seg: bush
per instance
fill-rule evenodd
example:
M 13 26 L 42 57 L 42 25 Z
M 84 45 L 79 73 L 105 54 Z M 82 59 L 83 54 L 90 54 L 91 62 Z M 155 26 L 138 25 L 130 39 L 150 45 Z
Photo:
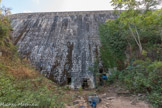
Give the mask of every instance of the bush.
M 130 90 L 133 92 L 140 93 L 148 93 L 148 95 L 150 102 L 151 102 L 160 108 L 161 104 L 160 100 L 162 97 L 161 92 L 162 94 L 162 86 L 161 88 L 162 82 L 162 62 L 158 61 L 151 62 L 149 59 L 144 61 L 142 60 L 138 60 L 134 61 L 133 65 L 132 66 L 128 66 L 127 69 L 123 70 L 124 71 L 119 74 L 119 78 L 128 88 Z
M 118 64 L 120 63 L 118 62 L 123 61 L 124 57 L 125 59 L 125 53 L 124 53 L 126 49 L 127 43 L 126 39 L 125 38 L 122 33 L 125 32 L 120 28 L 122 27 L 118 25 L 120 25 L 119 20 L 107 20 L 107 22 L 105 24 L 101 25 L 99 30 L 100 32 L 100 39 L 102 44 L 101 53 L 101 57 L 105 66 L 105 67 L 110 68 L 116 67 L 116 66 L 120 67 L 121 64 L 122 64 L 124 63 Z
M 158 91 L 154 91 L 150 94 L 149 95 L 148 97 L 150 101 L 153 105 L 155 108 L 162 108 L 162 100 L 161 102 L 162 98 L 162 91 L 161 93 L 162 89 L 161 88 L 161 91 L 157 92 Z
M 57 99 L 58 97 L 50 90 L 46 87 L 46 85 L 40 87 L 39 89 L 35 90 L 37 88 L 32 87 L 33 84 L 26 80 L 24 81 L 18 81 L 13 77 L 9 74 L 6 74 L 4 70 L 2 70 L 0 72 L 0 102 L 6 104 L 10 103 L 15 104 L 21 104 L 19 103 L 28 104 L 33 104 L 40 108 L 51 108 L 55 107 L 62 108 L 64 107 L 62 102 L 58 102 Z M 0 67 L 2 69 L 2 64 Z M 21 106 L 22 105 L 18 106 L 21 107 Z
M 155 107 L 160 108 L 161 108 L 162 104 L 161 99 L 162 101 L 162 66 L 162 62 L 160 61 L 155 61 L 153 62 L 149 59 L 145 59 L 147 60 L 137 60 L 132 63 L 132 66 L 131 64 L 125 69 L 121 71 L 113 71 L 108 77 L 107 83 L 108 85 L 113 83 L 118 80 L 118 81 L 122 82 L 122 85 L 125 85 L 131 92 L 136 93 L 146 93 L 149 100 Z
M 142 11 L 134 10 L 129 10 L 121 13 L 117 19 L 113 20 L 107 20 L 106 23 L 100 26 L 100 38 L 102 46 L 100 52 L 101 50 L 101 57 L 103 62 L 104 68 L 108 69 L 116 67 L 119 71 L 114 71 L 108 78 L 108 84 L 112 83 L 117 80 L 122 81 L 125 86 L 127 86 L 130 91 L 137 93 L 147 93 L 149 99 L 152 104 L 160 108 L 161 107 L 162 89 L 162 49 L 161 51 L 162 45 L 162 9 L 153 11 L 149 10 L 143 13 Z
M 122 69 L 126 66 L 124 66 L 124 61 L 126 56 L 125 54 L 126 52 L 130 54 L 129 56 L 135 56 L 139 55 L 140 56 L 142 52 L 143 46 L 147 46 L 145 47 L 151 46 L 155 44 L 161 44 L 162 40 L 162 22 L 161 24 L 162 16 L 162 10 L 150 11 L 145 12 L 147 13 L 141 13 L 140 11 L 130 10 L 128 11 L 120 13 L 122 14 L 118 18 L 114 20 L 108 19 L 105 24 L 101 25 L 99 30 L 100 32 L 100 39 L 102 44 L 101 53 L 101 57 L 103 61 L 105 67 L 109 68 L 118 67 L 118 69 Z M 136 51 L 138 47 L 139 51 L 140 50 L 139 54 L 135 53 L 132 55 L 133 54 L 133 50 Z
M 107 83 L 108 85 L 113 83 L 118 80 L 118 76 L 120 71 L 117 70 L 113 70 L 109 76 L 108 75 Z
M 9 36 L 9 33 L 11 29 L 10 22 L 9 24 L 8 18 L 3 16 L 0 20 L 0 41 L 2 41 L 5 37 Z

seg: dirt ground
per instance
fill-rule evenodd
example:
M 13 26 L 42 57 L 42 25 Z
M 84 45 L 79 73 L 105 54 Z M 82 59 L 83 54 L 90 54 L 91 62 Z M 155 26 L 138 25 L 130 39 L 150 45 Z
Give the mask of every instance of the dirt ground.
M 96 108 L 150 108 L 150 105 L 148 104 L 143 101 L 139 100 L 135 98 L 134 99 L 130 99 L 130 97 L 119 96 L 116 96 L 112 97 L 108 97 L 103 99 L 102 97 L 101 100 L 102 98 L 102 102 L 96 106 L 98 107 Z
M 81 94 L 74 100 L 72 104 L 65 105 L 66 107 L 67 108 L 81 108 L 79 107 L 84 106 L 83 108 L 92 108 L 88 102 L 88 96 L 92 94 L 96 94 L 101 100 L 101 101 L 97 106 L 96 108 L 153 108 L 150 104 L 145 101 L 145 95 L 143 94 L 133 95 L 128 91 L 123 88 L 119 87 L 109 86 L 111 87 L 105 88 L 106 87 L 98 88 L 100 89 L 94 91 L 88 90 L 83 90 Z

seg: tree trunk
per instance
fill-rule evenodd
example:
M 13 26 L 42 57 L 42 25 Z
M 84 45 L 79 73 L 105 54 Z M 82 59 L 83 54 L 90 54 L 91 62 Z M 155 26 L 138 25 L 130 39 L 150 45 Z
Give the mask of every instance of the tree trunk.
M 139 51 L 141 55 L 142 53 L 142 49 L 143 51 L 141 42 L 140 40 L 140 37 L 137 31 L 137 28 L 136 31 L 137 36 L 135 35 L 131 27 L 130 26 L 129 24 L 129 29 L 132 35 L 132 36 L 134 39 L 139 48 Z M 135 26 L 135 28 L 136 28 L 136 27 Z

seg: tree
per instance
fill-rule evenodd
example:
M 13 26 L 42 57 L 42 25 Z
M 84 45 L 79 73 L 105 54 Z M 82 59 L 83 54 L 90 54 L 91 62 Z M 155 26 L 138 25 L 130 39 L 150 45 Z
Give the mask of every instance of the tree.
M 143 54 L 144 50 L 147 46 L 157 44 L 161 44 L 162 42 L 162 9 L 160 10 L 149 10 L 145 12 L 138 10 L 129 9 L 122 12 L 118 18 L 114 19 L 109 19 L 105 22 L 106 23 L 101 25 L 99 30 L 101 43 L 102 44 L 101 53 L 101 58 L 105 67 L 110 68 L 114 67 L 118 67 L 118 69 L 122 69 L 122 67 L 124 68 L 134 56 L 135 54 L 135 57 L 139 57 Z M 123 66 L 124 62 L 126 64 Z
M 113 7 L 114 5 L 114 9 L 124 9 L 122 8 L 129 9 L 134 9 L 139 6 L 139 2 L 138 2 L 135 0 L 112 0 L 111 3 Z
M 139 13 L 139 11 L 130 10 L 122 14 L 121 18 L 120 16 L 120 21 L 126 26 L 123 28 L 127 28 L 128 29 L 130 33 L 132 38 L 134 39 L 136 43 L 139 48 L 140 55 L 141 53 L 142 55 L 142 50 L 143 50 L 140 37 L 140 34 L 137 28 L 137 25 L 140 21 L 139 17 L 138 19 L 137 17 Z
M 1 0 L 0 0 L 0 6 L 1 6 Z M 1 9 L 0 9 L 0 14 L 1 14 Z M 0 7 L 1 8 L 1 7 Z
M 112 0 L 111 3 L 113 7 L 114 5 L 114 9 L 124 9 L 128 10 L 133 9 L 141 9 L 148 10 L 156 8 L 156 6 L 160 4 L 162 1 L 162 0 Z
M 11 8 L 8 8 L 4 6 L 1 8 L 0 7 L 1 13 L 5 16 L 7 16 L 11 14 Z
M 143 48 L 141 42 L 141 41 L 140 37 L 141 38 L 139 31 L 139 29 L 137 27 L 137 23 L 139 23 L 138 19 L 135 17 L 143 13 L 146 13 L 149 11 L 150 11 L 155 8 L 159 3 L 160 5 L 160 1 L 162 0 L 137 0 L 139 1 L 135 0 L 112 0 L 111 2 L 115 9 L 124 9 L 122 8 L 126 9 L 125 12 L 125 16 L 123 13 L 124 17 L 121 17 L 121 21 L 125 22 L 124 23 L 128 28 L 132 38 L 133 38 L 139 48 L 139 51 L 141 55 L 142 53 Z M 141 11 L 142 8 L 145 11 L 143 12 Z
M 141 3 L 142 4 L 144 4 L 144 8 L 142 8 L 146 10 L 155 9 L 157 5 L 159 5 L 162 1 L 162 0 L 142 0 Z
M 11 8 L 8 8 L 4 6 L 2 8 L 1 5 L 2 0 L 0 0 L 0 14 L 4 14 L 2 15 L 7 16 L 11 14 Z

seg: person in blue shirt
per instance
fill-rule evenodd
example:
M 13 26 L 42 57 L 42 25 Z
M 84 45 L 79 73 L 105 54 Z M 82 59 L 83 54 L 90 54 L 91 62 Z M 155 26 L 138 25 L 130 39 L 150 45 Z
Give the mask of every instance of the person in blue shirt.
M 108 79 L 107 75 L 105 74 L 103 74 L 102 76 L 102 80 L 103 78 L 104 80 Z
M 108 78 L 106 74 L 102 74 L 101 78 L 102 82 L 102 85 L 105 86 L 106 81 Z
M 96 108 L 96 104 L 95 100 L 92 100 L 92 106 L 91 104 L 92 108 Z

